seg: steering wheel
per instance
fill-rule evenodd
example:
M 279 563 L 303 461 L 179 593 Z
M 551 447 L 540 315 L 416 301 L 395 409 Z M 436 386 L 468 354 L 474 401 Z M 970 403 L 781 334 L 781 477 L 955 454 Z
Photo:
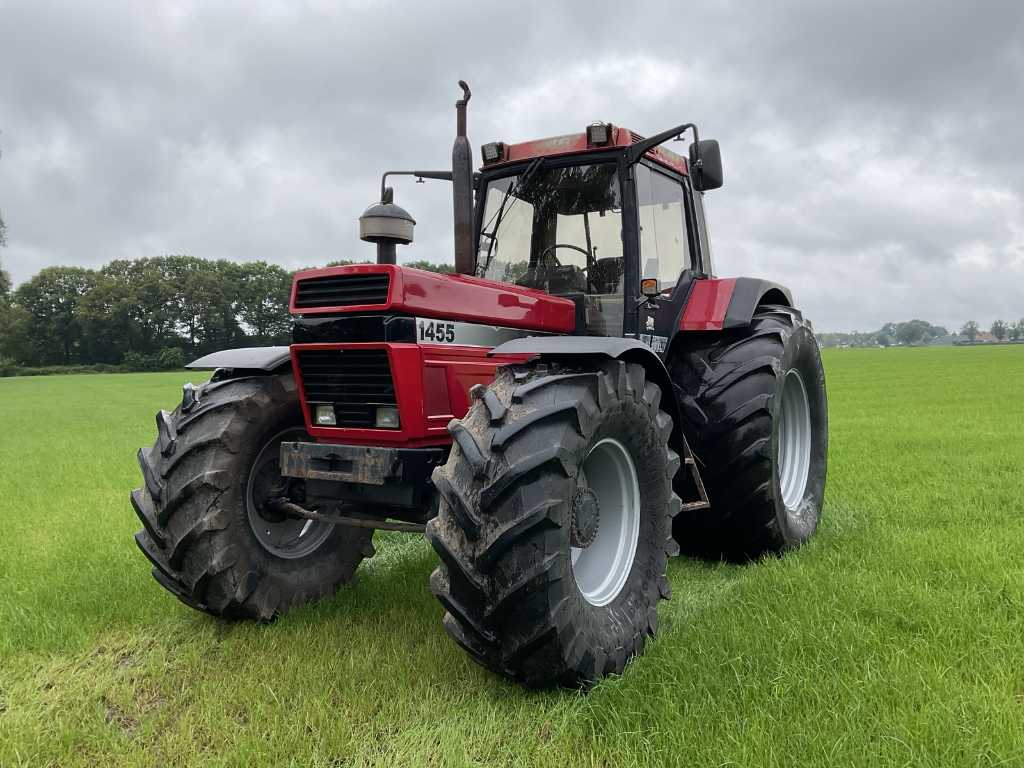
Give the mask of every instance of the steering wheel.
M 560 267 L 562 264 L 554 253 L 555 249 L 560 248 L 566 248 L 574 250 L 584 255 L 589 262 L 591 258 L 589 251 L 573 244 L 563 244 L 555 243 L 543 249 L 538 258 L 538 262 L 542 264 L 550 251 L 554 265 Z M 580 269 L 584 272 L 588 271 L 586 266 Z

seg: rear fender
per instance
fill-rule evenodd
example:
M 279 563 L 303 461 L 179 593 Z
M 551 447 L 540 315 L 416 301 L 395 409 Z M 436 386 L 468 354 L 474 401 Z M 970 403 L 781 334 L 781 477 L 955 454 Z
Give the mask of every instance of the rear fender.
M 717 331 L 748 327 L 758 306 L 762 304 L 778 304 L 793 307 L 792 295 L 788 289 L 776 283 L 758 278 L 740 277 L 736 278 L 712 278 L 695 280 L 679 323 L 679 331 Z

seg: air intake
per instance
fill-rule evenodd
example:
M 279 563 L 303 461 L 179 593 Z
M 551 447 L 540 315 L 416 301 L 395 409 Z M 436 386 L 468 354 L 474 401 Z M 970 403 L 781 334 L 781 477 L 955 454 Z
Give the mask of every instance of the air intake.
M 387 273 L 375 274 L 345 274 L 310 278 L 299 280 L 296 288 L 295 305 L 296 309 L 336 307 L 347 307 L 369 305 L 384 305 L 387 301 L 390 277 Z

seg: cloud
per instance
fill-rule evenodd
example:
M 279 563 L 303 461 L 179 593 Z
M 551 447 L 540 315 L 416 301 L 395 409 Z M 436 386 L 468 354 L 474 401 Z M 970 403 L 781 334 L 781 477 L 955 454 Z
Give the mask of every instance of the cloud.
M 576 130 L 596 118 L 650 133 L 690 119 L 723 143 L 727 185 L 707 197 L 718 272 L 763 275 L 789 285 L 819 329 L 863 329 L 914 315 L 950 326 L 1024 314 L 1024 157 L 1016 147 L 1024 104 L 1024 9 L 1015 3 L 874 2 L 717 3 L 691 8 L 672 3 L 588 3 L 586 13 L 559 4 L 437 3 L 112 3 L 0 2 L 0 206 L 9 229 L 9 246 L 0 255 L 17 283 L 47 264 L 99 265 L 114 258 L 181 252 L 209 258 L 264 259 L 295 268 L 341 258 L 372 258 L 373 248 L 357 240 L 357 215 L 375 198 L 381 172 L 394 167 L 445 168 L 449 160 L 458 77 L 471 81 L 470 132 L 474 146 L 493 139 L 513 141 Z M 448 185 L 398 180 L 397 199 L 418 219 L 417 241 L 402 258 L 451 259 L 451 205 Z

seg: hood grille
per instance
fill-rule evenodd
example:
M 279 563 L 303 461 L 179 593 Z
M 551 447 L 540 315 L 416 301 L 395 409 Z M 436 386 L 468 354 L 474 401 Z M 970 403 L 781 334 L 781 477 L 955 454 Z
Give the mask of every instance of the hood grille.
M 302 309 L 326 307 L 346 307 L 366 305 L 384 305 L 387 301 L 390 278 L 389 273 L 372 273 L 370 274 L 348 274 L 316 277 L 299 280 L 296 288 L 295 305 L 296 309 Z

